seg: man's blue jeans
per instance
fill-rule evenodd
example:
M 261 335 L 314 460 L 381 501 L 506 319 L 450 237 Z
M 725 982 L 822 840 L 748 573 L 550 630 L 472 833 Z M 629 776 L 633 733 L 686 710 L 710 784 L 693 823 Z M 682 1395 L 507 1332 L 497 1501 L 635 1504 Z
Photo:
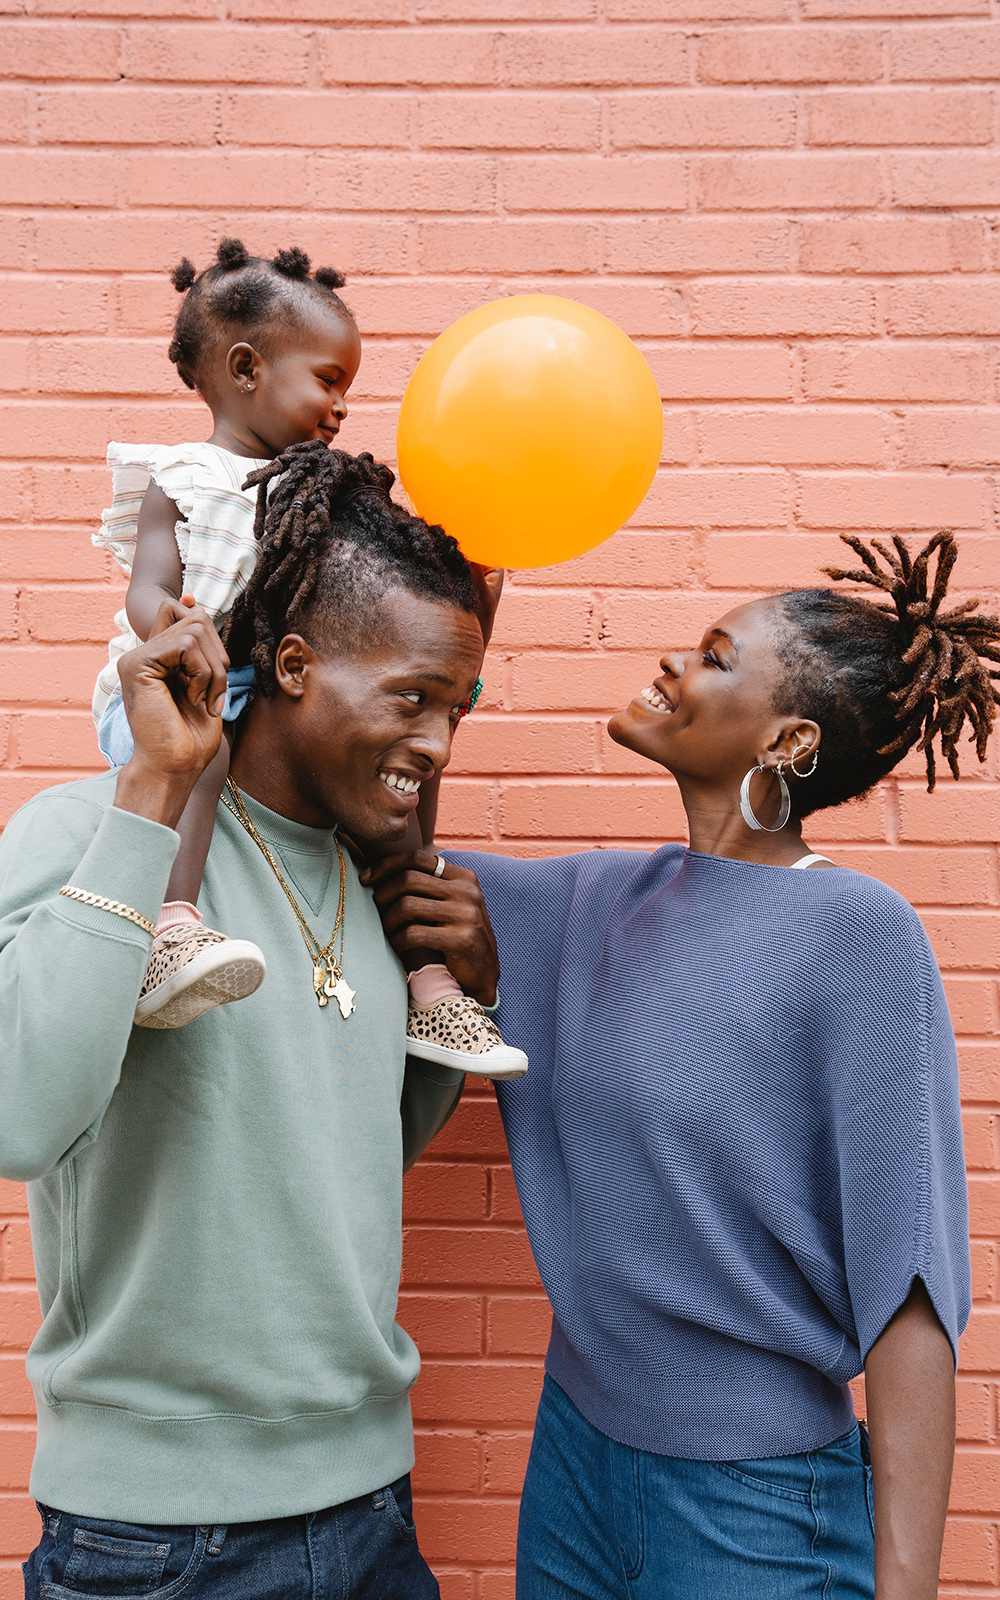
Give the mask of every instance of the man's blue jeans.
M 545 1378 L 521 1505 L 517 1562 L 517 1600 L 715 1600 L 874 1600 L 874 1551 L 871 1472 L 865 1434 L 857 1427 L 824 1448 L 805 1454 L 754 1461 L 709 1462 L 665 1457 L 618 1444 L 589 1423 L 550 1377 Z
M 440 1600 L 438 1584 L 420 1553 L 413 1525 L 409 1476 L 380 1491 L 313 1514 L 215 1527 L 141 1526 L 79 1517 L 40 1507 L 44 1526 L 43 1538 L 24 1567 L 26 1600 L 78 1600 L 82 1596 L 135 1600 L 278 1600 Z

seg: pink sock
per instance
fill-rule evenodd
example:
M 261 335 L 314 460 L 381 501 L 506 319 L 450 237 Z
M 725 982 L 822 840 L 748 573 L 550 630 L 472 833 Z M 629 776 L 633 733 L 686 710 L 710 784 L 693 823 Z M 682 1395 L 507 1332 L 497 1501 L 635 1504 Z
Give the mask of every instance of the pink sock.
M 463 991 L 446 966 L 442 964 L 436 963 L 427 965 L 408 974 L 407 980 L 413 1002 L 419 1006 L 428 1007 L 445 998 L 462 995 Z
M 172 926 L 183 924 L 199 924 L 202 920 L 201 916 L 196 907 L 188 902 L 181 901 L 163 903 L 157 922 L 157 934 L 162 933 Z

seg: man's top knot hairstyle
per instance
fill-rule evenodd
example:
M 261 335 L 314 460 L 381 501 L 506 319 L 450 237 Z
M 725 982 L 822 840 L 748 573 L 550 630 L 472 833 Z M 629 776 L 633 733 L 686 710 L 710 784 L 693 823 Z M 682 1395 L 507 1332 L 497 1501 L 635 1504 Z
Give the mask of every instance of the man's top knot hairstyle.
M 991 664 L 1000 662 L 1000 621 L 977 611 L 980 601 L 969 599 L 949 610 L 941 610 L 958 553 L 953 533 L 942 530 L 914 558 L 901 536 L 894 536 L 891 548 L 876 538 L 868 544 L 855 535 L 840 535 L 863 563 L 859 568 L 824 568 L 832 579 L 873 587 L 889 597 L 882 605 L 826 589 L 794 591 L 776 597 L 783 617 L 776 648 L 788 674 L 777 693 L 781 709 L 810 717 L 822 727 L 820 758 L 815 776 L 793 788 L 793 808 L 799 817 L 865 794 L 914 747 L 925 754 L 929 791 L 936 785 L 935 740 L 955 779 L 959 778 L 958 741 L 966 722 L 980 762 L 984 760 L 1000 697 L 993 684 L 1000 676 Z
M 359 649 L 379 642 L 386 593 L 400 589 L 474 613 L 476 598 L 470 568 L 453 538 L 390 499 L 394 473 L 366 452 L 354 457 L 319 440 L 295 443 L 273 461 L 249 474 L 244 487 L 258 486 L 255 533 L 260 553 L 249 584 L 232 611 L 225 640 L 233 666 L 253 664 L 261 693 L 269 697 L 277 688 L 273 661 L 280 639 L 290 632 L 333 640 L 342 648 Z
M 221 338 L 265 346 L 279 326 L 289 327 L 312 303 L 353 319 L 352 314 L 336 292 L 346 280 L 335 268 L 322 267 L 312 271 L 309 256 L 297 246 L 280 250 L 273 259 L 251 256 L 241 239 L 225 238 L 220 242 L 215 262 L 200 274 L 185 256 L 171 274 L 173 286 L 186 296 L 177 318 L 168 355 L 187 387 L 197 388 L 199 367 Z

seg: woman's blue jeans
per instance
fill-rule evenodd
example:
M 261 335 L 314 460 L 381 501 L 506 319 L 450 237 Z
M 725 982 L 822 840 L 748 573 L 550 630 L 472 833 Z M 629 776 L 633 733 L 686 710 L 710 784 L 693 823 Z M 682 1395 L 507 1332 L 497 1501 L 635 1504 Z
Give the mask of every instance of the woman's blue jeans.
M 844 1437 L 810 1453 L 755 1461 L 694 1461 L 653 1454 L 616 1443 L 589 1423 L 552 1379 L 546 1376 L 522 1498 L 517 1553 L 517 1600 L 784 1600 L 874 1600 L 874 1550 L 871 1471 L 865 1434 L 856 1424 Z
M 85 1597 L 124 1600 L 298 1600 L 440 1600 L 439 1587 L 419 1551 L 413 1523 L 409 1476 L 379 1491 L 312 1514 L 224 1526 L 143 1526 L 79 1517 L 40 1506 L 44 1529 L 41 1541 L 24 1566 L 26 1600 L 81 1600 Z

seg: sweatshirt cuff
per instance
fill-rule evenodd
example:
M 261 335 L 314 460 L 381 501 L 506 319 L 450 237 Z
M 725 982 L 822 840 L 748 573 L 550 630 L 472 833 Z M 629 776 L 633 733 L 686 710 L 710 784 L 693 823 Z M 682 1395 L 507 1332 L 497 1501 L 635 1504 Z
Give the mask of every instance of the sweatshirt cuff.
M 155 924 L 160 912 L 169 876 L 181 840 L 173 829 L 112 806 L 106 809 L 90 845 L 68 881 L 77 888 L 122 903 Z M 118 935 L 149 938 L 135 923 L 96 907 L 61 896 L 60 911 L 107 933 L 111 919 L 120 924 Z

